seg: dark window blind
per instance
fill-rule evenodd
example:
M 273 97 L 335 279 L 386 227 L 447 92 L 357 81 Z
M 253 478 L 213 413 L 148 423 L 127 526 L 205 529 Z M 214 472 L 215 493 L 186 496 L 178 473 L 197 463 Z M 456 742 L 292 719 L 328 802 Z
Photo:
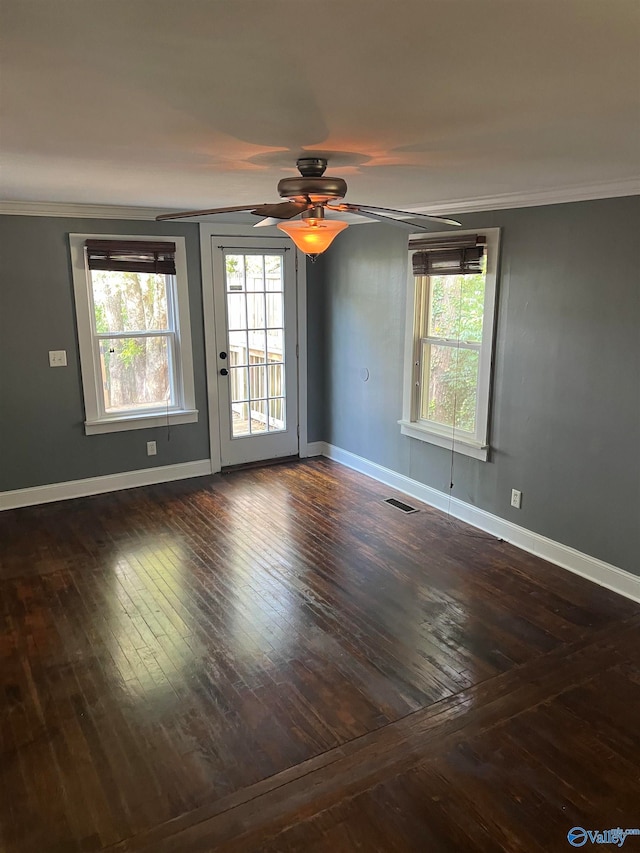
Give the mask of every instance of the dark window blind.
M 169 275 L 176 275 L 175 260 L 176 245 L 171 242 L 116 240 L 87 240 L 85 244 L 89 269 L 100 270 L 164 274 Z
M 486 238 L 482 236 L 470 235 L 461 236 L 453 235 L 446 238 L 420 238 L 409 242 L 409 250 L 415 250 L 412 258 L 413 272 L 414 276 L 431 275 L 454 275 L 481 272 Z

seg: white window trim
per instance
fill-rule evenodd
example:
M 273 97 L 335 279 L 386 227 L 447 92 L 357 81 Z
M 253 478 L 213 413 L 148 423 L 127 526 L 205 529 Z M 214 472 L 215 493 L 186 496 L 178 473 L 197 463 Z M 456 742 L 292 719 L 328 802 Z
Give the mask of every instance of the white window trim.
M 180 237 L 110 234 L 69 234 L 82 380 L 85 410 L 85 434 L 90 435 L 149 428 L 153 427 L 198 422 L 198 411 L 195 407 L 195 394 L 185 239 Z M 85 243 L 86 239 L 122 240 L 139 240 L 159 242 L 173 241 L 176 246 L 176 304 L 172 308 L 177 309 L 176 326 L 177 347 L 175 371 L 180 398 L 177 405 L 168 409 L 159 407 L 146 412 L 130 412 L 119 415 L 106 415 L 101 412 L 99 379 L 100 374 L 93 334 L 91 277 L 86 258 Z
M 489 411 L 495 330 L 495 311 L 500 235 L 500 228 L 456 230 L 458 236 L 477 234 L 486 237 L 487 259 L 483 328 L 483 339 L 479 355 L 477 404 L 476 417 L 477 431 L 474 437 L 461 431 L 418 420 L 416 411 L 415 392 L 415 318 L 416 286 L 411 259 L 413 251 L 409 252 L 404 361 L 403 396 L 403 417 L 398 421 L 403 435 L 439 446 L 484 461 L 488 459 L 489 445 Z M 449 236 L 451 232 L 429 233 L 428 237 L 436 238 Z M 423 234 L 412 234 L 409 239 L 421 239 L 428 235 Z

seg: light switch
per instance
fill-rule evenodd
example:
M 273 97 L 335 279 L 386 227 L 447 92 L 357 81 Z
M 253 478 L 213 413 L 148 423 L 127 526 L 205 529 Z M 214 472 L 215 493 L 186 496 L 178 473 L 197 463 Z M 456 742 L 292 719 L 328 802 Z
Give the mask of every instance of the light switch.
M 58 351 L 49 351 L 49 361 L 50 367 L 60 367 L 67 366 L 67 354 L 65 350 Z

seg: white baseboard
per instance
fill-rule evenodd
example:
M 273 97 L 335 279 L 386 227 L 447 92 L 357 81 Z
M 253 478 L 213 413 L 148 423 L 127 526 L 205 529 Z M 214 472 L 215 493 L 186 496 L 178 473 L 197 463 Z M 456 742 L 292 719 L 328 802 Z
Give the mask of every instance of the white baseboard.
M 300 457 L 305 458 L 326 455 L 327 444 L 321 440 L 316 442 L 307 443 L 303 452 L 301 447 Z
M 200 476 L 212 473 L 211 460 L 206 459 L 184 463 L 157 467 L 47 485 L 4 492 L 0 492 L 0 510 L 5 510 L 92 495 Z
M 635 601 L 640 602 L 640 577 L 520 526 L 448 495 L 401 474 L 330 444 L 318 441 L 317 445 L 322 445 L 321 454 L 442 511 L 449 512 L 452 516 L 555 564 Z

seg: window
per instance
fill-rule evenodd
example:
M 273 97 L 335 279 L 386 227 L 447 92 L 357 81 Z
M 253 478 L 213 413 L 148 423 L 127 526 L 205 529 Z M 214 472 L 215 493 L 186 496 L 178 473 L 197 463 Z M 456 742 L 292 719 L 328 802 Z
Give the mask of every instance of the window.
M 406 337 L 403 417 L 399 422 L 403 434 L 483 460 L 487 459 L 489 402 L 493 343 L 496 273 L 499 244 L 499 229 L 488 229 L 481 232 L 459 232 L 425 236 L 413 235 L 409 242 L 409 280 Z
M 70 241 L 85 409 L 85 432 L 89 434 L 145 428 L 158 425 L 194 422 L 199 418 L 195 403 L 184 238 L 134 237 L 70 234 Z
M 229 348 L 229 359 L 233 438 L 256 433 L 286 431 L 284 365 L 284 267 L 282 255 L 244 252 L 244 254 L 225 254 L 225 267 Z

